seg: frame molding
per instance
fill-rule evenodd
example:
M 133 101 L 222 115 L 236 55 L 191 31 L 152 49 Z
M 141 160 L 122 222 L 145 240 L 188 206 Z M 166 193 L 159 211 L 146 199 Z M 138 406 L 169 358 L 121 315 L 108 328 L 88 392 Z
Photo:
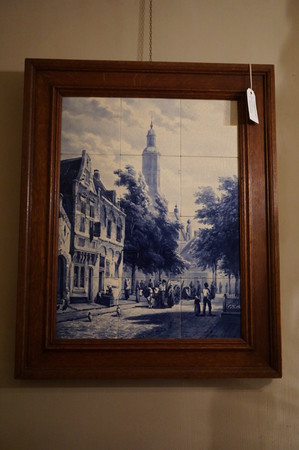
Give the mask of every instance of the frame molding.
M 282 375 L 281 352 L 278 231 L 274 80 L 274 67 L 270 65 L 252 65 L 253 87 L 256 95 L 260 124 L 253 124 L 247 115 L 246 90 L 249 85 L 249 66 L 241 64 L 223 64 L 93 61 L 28 59 L 25 63 L 24 116 L 21 192 L 15 377 L 20 378 L 44 379 L 113 378 L 212 378 L 247 377 L 276 378 Z M 84 339 L 59 339 L 55 338 L 57 265 L 61 110 L 62 96 L 99 96 L 118 97 L 148 97 L 237 100 L 239 125 L 240 232 L 241 267 L 242 339 L 131 339 Z

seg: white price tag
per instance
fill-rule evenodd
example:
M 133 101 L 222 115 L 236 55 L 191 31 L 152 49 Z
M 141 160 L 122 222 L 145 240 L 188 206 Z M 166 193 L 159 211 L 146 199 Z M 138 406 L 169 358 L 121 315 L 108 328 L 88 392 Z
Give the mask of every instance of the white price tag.
M 248 88 L 247 91 L 247 100 L 248 104 L 249 118 L 254 122 L 259 124 L 258 114 L 257 112 L 256 99 L 254 91 L 250 88 Z

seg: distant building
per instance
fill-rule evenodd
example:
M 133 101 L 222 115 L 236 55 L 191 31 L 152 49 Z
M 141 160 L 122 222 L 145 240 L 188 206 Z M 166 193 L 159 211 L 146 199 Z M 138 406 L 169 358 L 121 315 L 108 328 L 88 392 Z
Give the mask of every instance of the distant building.
M 92 175 L 91 159 L 84 149 L 81 157 L 61 161 L 60 178 L 60 196 L 58 262 L 58 278 L 57 299 L 60 303 L 64 297 L 71 302 L 93 302 L 97 299 L 99 294 L 104 293 L 111 287 L 115 298 L 119 297 L 121 292 L 121 283 L 123 264 L 123 255 L 125 224 L 125 214 L 116 203 L 116 194 L 114 190 L 107 190 L 101 181 L 99 171 L 95 170 Z
M 179 210 L 177 204 L 176 204 L 172 213 L 172 211 L 169 212 L 169 218 L 173 221 L 177 221 L 179 222 L 181 227 L 180 227 L 178 243 L 179 250 L 180 254 L 187 242 L 188 242 L 193 238 L 191 220 L 189 219 L 188 218 L 186 226 L 184 226 L 181 220 L 181 218 L 179 214 Z

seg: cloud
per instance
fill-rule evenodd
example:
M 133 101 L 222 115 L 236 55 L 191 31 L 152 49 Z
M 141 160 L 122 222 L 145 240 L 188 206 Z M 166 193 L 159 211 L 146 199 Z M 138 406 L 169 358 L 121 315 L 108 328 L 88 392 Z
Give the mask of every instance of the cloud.
M 201 185 L 210 185 L 216 190 L 219 176 L 230 176 L 238 173 L 238 129 L 230 121 L 233 102 L 218 100 L 194 100 L 135 98 L 74 98 L 64 97 L 63 102 L 61 150 L 63 159 L 81 155 L 82 149 L 86 149 L 92 159 L 93 168 L 99 169 L 105 186 L 109 189 L 115 188 L 114 183 L 116 178 L 113 171 L 128 164 L 133 164 L 137 171 L 142 171 L 142 153 L 147 141 L 146 137 L 152 120 L 156 134 L 157 147 L 161 155 L 161 191 L 168 200 L 170 209 L 179 201 L 181 205 L 181 215 L 192 217 L 195 211 L 194 194 Z
M 119 109 L 120 99 L 101 99 L 101 100 L 90 98 L 70 98 L 66 97 L 63 101 L 62 124 L 62 152 L 69 152 L 77 148 L 80 150 L 85 147 L 89 143 L 90 147 L 94 145 L 93 153 L 98 151 L 103 152 L 115 152 L 115 138 L 119 142 L 120 136 L 120 124 Z M 119 144 L 116 145 L 119 149 Z
M 195 194 L 200 186 L 210 186 L 215 190 L 217 190 L 219 183 L 219 177 L 230 177 L 238 174 L 238 162 L 237 158 L 223 158 L 219 159 L 217 158 L 195 157 L 181 157 L 181 190 L 182 194 L 181 211 L 182 215 L 189 216 L 193 216 L 196 208 L 195 201 Z

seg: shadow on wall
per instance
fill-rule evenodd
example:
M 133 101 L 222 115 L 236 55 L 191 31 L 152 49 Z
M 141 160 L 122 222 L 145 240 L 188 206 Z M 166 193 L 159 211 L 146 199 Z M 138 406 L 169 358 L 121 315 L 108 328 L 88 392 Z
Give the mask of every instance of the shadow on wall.
M 1 221 L 0 245 L 1 251 L 0 266 L 2 302 L 0 320 L 1 337 L 0 344 L 1 363 L 0 368 L 0 387 L 11 386 L 13 382 L 14 362 L 14 354 L 16 307 L 17 277 L 18 249 L 19 202 L 21 163 L 22 131 L 23 101 L 23 82 L 24 76 L 23 72 L 0 72 L 0 120 L 2 132 L 1 137 L 0 191 L 1 195 L 1 212 L 5 211 L 5 220 Z
M 299 135 L 298 124 L 299 120 L 298 113 L 299 96 L 298 83 L 299 61 L 298 53 L 299 31 L 298 25 L 299 21 L 299 5 L 297 0 L 289 0 L 286 12 L 290 27 L 288 36 L 279 59 L 281 80 L 277 92 L 277 127 L 280 131 L 280 141 L 278 146 L 279 176 L 279 205 L 281 271 L 281 289 L 282 295 L 281 300 L 282 330 L 288 331 L 283 334 L 287 337 L 287 343 L 282 342 L 283 372 L 288 379 L 287 392 L 288 402 L 286 406 L 288 413 L 285 420 L 289 423 L 290 433 L 296 434 L 294 420 L 298 422 L 299 408 L 298 404 L 299 394 L 298 378 L 299 362 L 297 357 L 299 336 L 299 290 L 298 267 L 299 263 L 298 250 L 298 213 L 294 216 L 294 205 L 298 203 L 298 192 L 299 188 L 298 177 L 299 155 L 294 146 L 298 149 Z M 293 240 L 297 238 L 297 245 Z M 280 130 L 280 126 L 285 128 Z
M 299 34 L 299 5 L 297 0 L 289 0 L 286 13 L 289 24 L 289 33 L 282 50 L 279 60 L 279 70 L 280 76 L 276 96 L 276 108 L 277 128 L 280 137 L 277 150 L 279 173 L 278 171 L 279 201 L 280 245 L 281 267 L 281 288 L 282 294 L 281 301 L 282 327 L 288 331 L 288 345 L 283 346 L 283 359 L 285 372 L 291 377 L 291 385 L 298 386 L 298 358 L 293 357 L 298 350 L 299 330 L 298 326 L 299 318 L 299 290 L 298 267 L 299 263 L 298 250 L 298 223 L 299 217 L 294 215 L 294 205 L 298 203 L 298 191 L 299 187 L 298 178 L 299 155 L 295 148 L 298 144 L 299 138 L 298 124 L 299 120 L 298 108 L 299 100 L 298 80 L 299 64 L 298 50 Z M 294 240 L 295 236 L 297 240 L 297 246 Z M 299 394 L 297 386 L 297 399 Z

